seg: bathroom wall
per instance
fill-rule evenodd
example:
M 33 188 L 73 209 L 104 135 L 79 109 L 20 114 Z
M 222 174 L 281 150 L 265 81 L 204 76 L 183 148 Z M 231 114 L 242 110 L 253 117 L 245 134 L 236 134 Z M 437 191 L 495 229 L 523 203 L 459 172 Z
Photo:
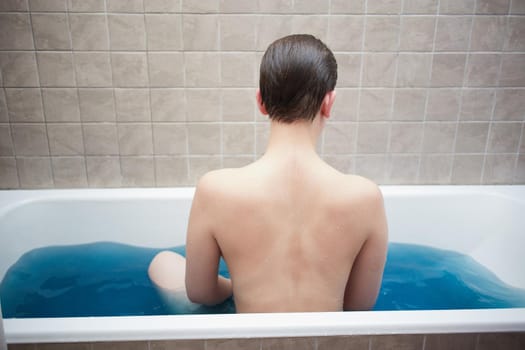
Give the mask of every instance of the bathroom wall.
M 256 159 L 263 152 L 268 133 L 268 121 L 257 112 L 254 101 L 260 57 L 269 43 L 290 33 L 311 33 L 324 40 L 335 53 L 339 64 L 338 96 L 335 109 L 318 147 L 325 160 L 342 171 L 367 176 L 381 184 L 525 184 L 525 0 L 516 0 L 146 0 L 0 0 L 0 188 L 138 187 L 194 185 L 199 176 L 211 169 L 240 166 Z

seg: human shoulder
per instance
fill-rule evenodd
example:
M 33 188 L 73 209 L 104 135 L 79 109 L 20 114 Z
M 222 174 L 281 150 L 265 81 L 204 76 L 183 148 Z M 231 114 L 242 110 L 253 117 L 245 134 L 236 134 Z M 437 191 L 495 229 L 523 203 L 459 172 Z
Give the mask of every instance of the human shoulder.
M 246 181 L 244 180 L 245 176 L 242 168 L 225 168 L 211 171 L 202 176 L 197 184 L 196 195 L 203 197 L 212 196 L 216 198 L 219 198 L 232 195 L 240 190 L 240 189 Z

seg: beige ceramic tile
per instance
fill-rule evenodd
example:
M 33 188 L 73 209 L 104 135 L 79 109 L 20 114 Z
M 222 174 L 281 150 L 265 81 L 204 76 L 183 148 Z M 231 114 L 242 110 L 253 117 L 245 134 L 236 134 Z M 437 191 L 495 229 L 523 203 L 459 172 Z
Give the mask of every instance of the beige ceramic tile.
M 510 0 L 477 0 L 475 14 L 499 14 L 503 15 L 508 13 L 509 9 Z
M 255 55 L 252 53 L 222 53 L 220 58 L 221 62 L 221 85 L 224 87 L 254 87 L 256 83 L 255 70 Z
M 351 89 L 341 88 L 336 90 L 336 99 L 332 108 L 332 111 L 330 115 L 330 121 L 353 121 L 357 120 L 358 110 L 358 96 L 359 94 L 358 89 Z
M 188 160 L 184 157 L 155 157 L 155 163 L 156 183 L 159 187 L 188 185 Z M 158 341 L 152 341 L 149 346 L 151 350 L 173 349 L 175 346 L 175 341 L 170 342 Z M 204 349 L 204 341 L 202 341 L 202 349 Z
M 39 89 L 33 88 L 22 89 L 6 88 L 5 93 L 8 109 L 9 120 L 11 123 L 26 122 L 43 122 L 44 118 L 42 104 L 41 93 Z
M 358 125 L 357 148 L 357 153 L 382 153 L 387 151 L 388 142 L 389 126 L 387 123 L 368 123 L 362 122 Z
M 460 184 L 480 184 L 481 180 L 481 176 L 484 159 L 484 155 L 461 155 L 455 154 L 452 172 L 451 184 L 459 185 Z
M 486 185 L 497 184 L 508 184 L 512 183 L 514 176 L 514 168 L 517 156 L 516 154 L 487 154 L 486 156 L 482 179 L 482 184 Z M 479 350 L 484 348 L 489 349 L 492 347 L 486 347 L 483 345 L 479 345 L 480 343 L 483 344 L 484 340 L 480 339 L 478 346 Z M 504 349 L 510 349 L 511 347 L 505 345 Z M 518 346 L 514 349 L 520 349 Z M 503 343 L 502 339 L 499 344 Z
M 453 155 L 423 155 L 421 160 L 418 183 L 420 184 L 443 185 L 450 184 L 453 159 Z
M 475 350 L 476 344 L 476 334 L 432 334 L 430 335 L 426 335 L 425 345 L 425 349 L 430 350 L 443 350 L 447 349 L 454 350 Z
M 256 49 L 258 50 L 265 51 L 270 44 L 277 39 L 287 35 L 291 34 L 291 16 L 284 15 L 274 16 L 262 15 L 264 16 L 260 16 L 257 24 Z M 268 2 L 262 1 L 258 5 L 266 4 Z
M 425 106 L 427 98 L 427 91 L 424 89 L 396 89 L 394 93 L 394 102 L 392 119 L 397 121 L 416 120 L 423 120 L 424 118 Z
M 0 50 L 34 50 L 33 38 L 29 15 L 20 13 L 0 13 Z
M 338 53 L 334 55 L 336 59 L 338 67 L 337 88 L 346 87 L 355 87 L 359 86 L 361 71 L 361 64 L 362 56 L 361 54 L 343 53 Z
M 71 12 L 104 12 L 105 8 L 105 0 L 68 0 L 68 10 Z
M 350 1 L 344 0 L 331 0 L 331 14 L 365 14 L 365 0 Z
M 324 15 L 323 16 L 315 15 L 297 15 L 292 17 L 292 34 L 302 34 L 306 33 L 312 35 L 326 43 L 327 39 L 328 21 L 328 17 Z M 297 4 L 297 2 L 294 3 Z
M 521 87 L 525 86 L 525 54 L 506 54 L 502 55 L 501 70 L 499 84 L 501 86 L 517 87 Z
M 217 156 L 202 156 L 198 157 L 189 157 L 189 180 L 191 184 L 196 185 L 200 177 L 201 177 L 209 171 L 216 170 L 222 167 L 221 162 L 221 157 Z
M 39 85 L 35 53 L 31 52 L 11 52 L 0 52 L 0 69 L 3 80 L 3 87 L 38 87 Z
M 398 50 L 400 25 L 400 16 L 375 16 L 373 17 L 367 17 L 366 24 L 364 49 L 368 51 L 394 51 Z
M 181 11 L 181 0 L 148 0 L 144 2 L 144 8 L 146 12 L 163 13 L 172 13 Z
M 425 125 L 423 145 L 423 153 L 449 153 L 453 151 L 455 135 L 456 133 L 456 123 L 434 122 L 427 122 Z
M 343 154 L 347 155 L 355 152 L 357 132 L 357 123 L 337 123 L 333 122 L 326 125 L 324 134 L 323 151 L 324 154 Z
M 0 122 L 8 122 L 9 120 L 7 106 L 6 98 L 5 96 L 4 89 L 0 89 Z
M 401 17 L 400 38 L 400 45 L 399 49 L 402 51 L 428 51 L 432 50 L 435 30 L 435 22 L 436 20 L 434 16 L 418 16 L 414 17 Z
M 147 37 L 147 46 L 148 50 L 180 50 L 183 48 L 182 43 L 182 16 L 178 14 L 170 14 L 165 13 L 161 14 L 145 14 Z
M 80 114 L 82 122 L 91 122 L 114 121 L 116 120 L 114 98 L 112 89 L 89 89 L 79 89 Z
M 37 54 L 37 58 L 39 73 L 40 85 L 44 87 L 70 87 L 75 86 L 75 76 L 73 68 L 73 58 L 71 53 L 67 52 L 45 52 L 39 51 Z
M 253 162 L 255 159 L 253 155 L 246 156 L 240 155 L 242 156 L 223 156 L 223 168 L 238 168 L 243 167 Z
M 367 14 L 398 14 L 401 12 L 402 2 L 401 0 L 367 0 Z
M 151 157 L 121 157 L 121 163 L 122 185 L 126 187 L 151 187 L 155 185 L 154 159 Z
M 219 17 L 220 35 L 220 46 L 222 51 L 246 51 L 255 49 L 256 37 L 256 26 L 253 24 L 257 22 L 257 17 L 252 15 L 222 15 Z M 254 4 L 254 2 L 249 2 L 243 1 L 239 4 Z
M 186 109 L 185 96 L 185 91 L 182 89 L 151 89 L 151 99 L 152 121 L 186 121 L 185 111 Z
M 293 11 L 293 0 L 258 0 L 258 5 L 260 13 L 270 13 L 274 14 L 285 13 L 289 13 Z
M 315 348 L 316 342 L 315 338 L 307 337 L 302 338 L 266 338 L 262 339 L 262 343 L 261 350 L 314 350 Z
M 397 54 L 383 53 L 373 53 L 369 54 L 365 54 L 363 58 L 363 69 L 362 86 L 369 87 L 390 87 L 394 85 L 395 74 L 397 59 Z
M 0 188 L 5 189 L 14 189 L 19 187 L 18 175 L 16 163 L 16 159 L 13 157 L 0 157 Z
M 392 99 L 393 89 L 363 89 L 361 92 L 361 97 L 359 109 L 359 121 L 386 121 L 391 119 Z
M 69 14 L 69 21 L 71 29 L 71 35 L 74 50 L 109 50 L 108 31 L 108 26 L 106 22 L 106 16 L 99 14 Z
M 521 17 L 508 17 L 508 30 L 507 37 L 505 43 L 505 50 L 510 51 L 521 51 L 521 52 L 525 51 L 525 18 Z
M 415 183 L 417 179 L 419 164 L 419 155 L 394 155 L 396 154 L 390 156 L 388 168 L 387 181 L 388 184 L 398 185 L 411 184 Z
M 79 123 L 72 124 L 56 123 L 56 124 L 47 124 L 47 131 L 49 142 L 50 154 L 53 156 L 59 156 L 82 155 L 84 154 L 84 146 L 83 142 L 82 129 Z
M 328 337 L 319 337 L 317 350 L 331 350 L 335 349 L 342 350 L 369 350 L 369 336 L 332 336 Z
M 249 154 L 253 154 L 255 149 L 254 137 L 255 135 L 255 128 L 253 124 L 235 123 L 237 124 L 227 124 L 223 125 L 223 135 L 222 140 L 223 144 L 222 153 L 228 155 Z
M 405 0 L 403 3 L 403 8 L 402 13 L 407 14 L 436 14 L 438 7 L 439 0 Z
M 42 90 L 43 103 L 46 122 L 68 122 L 80 121 L 79 100 L 77 90 L 72 88 L 48 88 Z
M 86 157 L 86 162 L 88 182 L 89 187 L 96 188 L 121 187 L 122 181 L 119 157 Z M 96 346 L 100 349 L 102 345 L 95 345 L 101 343 L 93 343 L 93 350 Z
M 389 150 L 393 153 L 416 153 L 420 152 L 422 148 L 423 132 L 423 123 L 392 123 L 390 141 Z
M 52 175 L 51 163 L 49 157 L 17 157 L 16 162 L 21 188 L 52 188 L 54 185 Z
M 219 0 L 182 0 L 182 12 L 189 13 L 216 13 L 218 10 Z
M 153 155 L 153 146 L 152 127 L 150 123 L 120 123 L 118 127 L 119 147 L 120 155 Z
M 364 22 L 364 18 L 361 16 L 329 16 L 327 45 L 334 51 L 360 51 L 362 47 Z
M 515 172 L 514 177 L 514 184 L 521 184 L 521 185 L 525 184 L 525 155 L 519 155 L 518 157 L 518 161 Z
M 449 120 L 457 120 L 459 111 L 461 93 L 459 89 L 431 89 L 428 94 L 427 111 L 426 120 L 438 121 L 439 120 L 445 121 Z
M 431 68 L 432 54 L 408 53 L 400 53 L 398 59 L 397 77 L 396 86 L 401 87 L 427 87 L 429 83 Z
M 185 70 L 186 74 L 185 79 L 187 87 L 220 87 L 220 54 L 212 53 L 188 52 L 184 52 Z
M 120 53 L 111 53 L 111 60 L 113 76 L 113 82 L 115 87 L 144 87 L 148 86 L 148 75 L 147 58 L 146 53 L 138 52 L 125 52 Z
M 28 9 L 28 4 L 26 0 L 5 0 L 0 3 L 0 11 L 7 11 L 5 12 L 14 11 L 27 11 Z
M 484 87 L 497 86 L 499 66 L 501 56 L 498 54 L 471 54 L 469 57 L 466 72 L 466 86 L 473 87 Z
M 183 30 L 184 50 L 191 51 L 211 51 L 219 49 L 219 23 L 217 15 L 183 15 Z
M 112 85 L 112 76 L 109 52 L 74 52 L 75 69 L 78 87 L 108 87 Z
M 487 150 L 488 153 L 513 153 L 517 152 L 519 146 L 519 142 L 521 131 L 521 123 L 495 123 L 497 122 L 491 124 L 489 135 L 488 145 Z
M 84 157 L 52 157 L 52 164 L 54 181 L 55 188 L 80 188 L 87 187 L 87 175 L 85 161 Z M 69 350 L 72 347 L 68 347 Z
M 501 16 L 475 16 L 473 20 L 473 26 L 472 30 L 470 50 L 475 51 L 499 51 L 503 47 L 506 29 L 506 19 Z
M 477 0 L 464 0 L 460 1 L 454 0 L 440 0 L 439 5 L 440 6 L 439 11 L 440 14 L 451 14 L 455 15 L 462 14 L 473 14 L 475 5 Z
M 67 17 L 65 13 L 49 14 L 35 14 L 34 12 L 31 16 L 31 21 L 33 30 L 33 34 L 35 42 L 35 46 L 37 50 L 64 50 L 71 49 L 71 43 L 67 21 Z
M 351 174 L 355 173 L 355 161 L 354 156 L 344 155 L 323 155 L 322 157 L 325 162 L 329 165 L 340 172 L 346 174 Z
M 431 78 L 431 86 L 436 87 L 441 87 L 462 86 L 464 69 L 466 58 L 466 54 L 434 54 Z
M 156 155 L 180 155 L 188 153 L 187 149 L 188 139 L 186 128 L 184 125 L 167 123 L 153 123 L 153 131 L 154 153 Z
M 468 48 L 468 44 L 472 20 L 471 16 L 438 16 L 437 28 L 434 47 L 435 51 L 462 51 Z
M 14 156 L 14 150 L 10 129 L 9 124 L 0 124 L 0 156 L 4 157 L 7 156 Z
M 144 11 L 144 0 L 128 0 L 124 1 L 120 0 L 107 0 L 107 12 L 114 12 L 139 13 Z
M 481 123 L 459 123 L 458 127 L 458 131 L 456 144 L 455 151 L 457 153 L 484 153 L 488 136 L 489 124 L 488 122 L 483 122 Z
M 184 59 L 182 53 L 171 53 L 149 52 L 148 55 L 149 77 L 150 81 L 150 87 L 184 87 Z
M 462 99 L 460 116 L 460 120 L 469 120 L 473 121 L 490 120 L 492 113 L 495 91 L 488 89 L 464 89 L 462 95 Z
M 525 3 L 524 3 L 521 1 L 513 1 L 511 2 L 510 13 L 513 14 L 525 14 Z
M 85 155 L 119 155 L 119 149 L 116 124 L 112 123 L 91 123 L 89 124 L 83 124 L 83 132 L 85 148 Z
M 223 89 L 221 92 L 221 98 L 223 107 L 222 110 L 222 121 L 253 121 L 255 116 L 255 91 L 252 89 Z
M 12 136 L 16 154 L 18 156 L 45 156 L 49 155 L 48 139 L 46 132 L 46 128 L 44 124 L 12 124 L 11 127 Z
M 383 183 L 385 182 L 387 166 L 387 157 L 384 155 L 363 155 L 361 156 L 356 156 L 355 161 L 355 170 L 356 174 L 362 176 L 366 177 L 379 184 Z
M 521 89 L 506 89 L 502 90 L 497 91 L 495 108 L 494 113 L 494 120 L 521 121 L 525 120 L 525 111 L 523 108 L 523 101 L 525 101 L 525 90 Z
M 116 116 L 118 122 L 137 122 L 150 121 L 151 119 L 150 104 L 150 91 L 147 89 L 114 89 L 115 98 Z
M 189 154 L 194 155 L 202 155 L 200 154 L 212 155 L 217 154 L 221 147 L 221 126 L 218 124 L 188 124 L 188 132 Z
M 371 346 L 370 350 L 374 350 L 391 349 L 396 348 L 406 350 L 421 350 L 423 343 L 423 335 L 379 335 L 371 337 Z
M 329 0 L 294 0 L 293 10 L 295 13 L 308 14 L 328 14 L 329 10 L 329 6 L 330 4 Z
M 112 15 L 108 15 L 108 19 L 110 38 L 110 44 L 111 50 L 146 50 L 146 33 L 144 15 L 140 14 L 114 14 Z
M 186 119 L 189 121 L 220 121 L 221 115 L 220 91 L 216 89 L 190 89 L 186 91 L 186 99 L 187 103 L 186 114 Z
M 258 3 L 255 1 L 231 0 L 219 0 L 219 11 L 222 13 L 256 13 L 258 10 Z

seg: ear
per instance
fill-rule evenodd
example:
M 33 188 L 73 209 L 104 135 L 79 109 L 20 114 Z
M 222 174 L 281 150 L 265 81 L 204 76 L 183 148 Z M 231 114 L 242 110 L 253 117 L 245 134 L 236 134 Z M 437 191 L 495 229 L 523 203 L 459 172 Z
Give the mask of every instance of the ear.
M 257 89 L 256 94 L 256 99 L 258 108 L 260 112 L 264 115 L 268 115 L 268 113 L 263 103 L 262 98 L 260 91 L 260 89 Z
M 322 117 L 329 118 L 333 104 L 335 100 L 336 95 L 336 91 L 332 89 L 332 91 L 327 92 L 324 98 L 322 103 L 320 112 Z

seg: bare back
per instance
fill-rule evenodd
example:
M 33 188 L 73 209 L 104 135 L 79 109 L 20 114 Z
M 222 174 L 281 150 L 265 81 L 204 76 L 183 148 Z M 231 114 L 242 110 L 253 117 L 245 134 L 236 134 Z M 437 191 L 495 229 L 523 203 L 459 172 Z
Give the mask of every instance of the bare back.
M 381 278 L 386 250 L 386 226 L 381 195 L 376 186 L 365 178 L 341 174 L 318 159 L 300 160 L 293 158 L 278 162 L 262 159 L 241 169 L 225 169 L 209 173 L 199 185 L 207 198 L 206 219 L 229 269 L 233 285 L 233 293 L 238 312 L 321 311 L 336 311 L 350 308 L 352 303 L 363 304 L 362 300 L 351 301 L 354 295 L 363 294 L 368 299 L 372 293 L 373 304 Z M 365 268 L 356 278 L 352 278 L 351 272 L 366 243 L 376 231 L 385 231 L 374 243 L 375 256 L 366 256 Z M 367 269 L 378 269 L 371 276 Z M 351 284 L 367 284 L 372 286 L 359 286 Z

